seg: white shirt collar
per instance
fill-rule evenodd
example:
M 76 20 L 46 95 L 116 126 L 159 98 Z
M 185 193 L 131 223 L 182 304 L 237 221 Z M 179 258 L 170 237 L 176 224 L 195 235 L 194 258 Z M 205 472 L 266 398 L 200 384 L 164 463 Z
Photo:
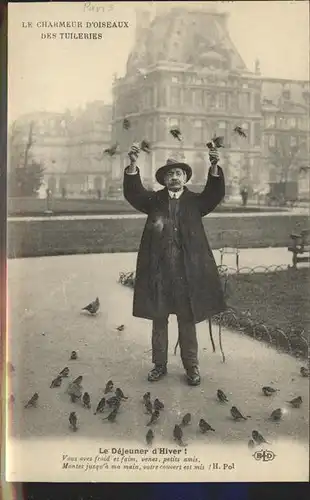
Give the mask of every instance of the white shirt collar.
M 184 190 L 183 188 L 182 190 L 178 191 L 172 191 L 168 190 L 170 198 L 174 198 L 179 199 L 179 198 L 182 194 Z

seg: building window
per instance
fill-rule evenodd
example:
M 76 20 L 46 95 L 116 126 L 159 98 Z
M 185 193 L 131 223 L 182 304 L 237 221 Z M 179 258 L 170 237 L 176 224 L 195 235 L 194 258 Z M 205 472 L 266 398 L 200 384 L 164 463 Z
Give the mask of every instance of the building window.
M 220 93 L 219 96 L 218 103 L 218 107 L 221 109 L 225 109 L 226 107 L 226 94 L 224 93 Z
M 288 120 L 288 126 L 291 128 L 295 128 L 296 126 L 296 118 L 294 117 L 290 117 Z
M 166 89 L 164 86 L 160 86 L 158 89 L 158 106 L 161 107 L 165 107 L 167 104 L 166 93 Z
M 195 89 L 197 90 L 194 90 L 194 103 L 195 107 L 202 107 L 203 105 L 203 91 L 199 89 Z
M 178 127 L 180 126 L 180 122 L 178 118 L 170 118 L 169 120 L 169 124 L 170 128 L 174 127 Z
M 290 139 L 290 146 L 292 146 L 292 147 L 297 145 L 297 140 L 296 136 L 291 136 Z
M 269 136 L 269 147 L 275 147 L 275 134 L 274 136 L 273 134 Z
M 194 123 L 194 143 L 202 143 L 203 141 L 203 125 L 201 120 L 195 120 Z
M 269 128 L 274 128 L 275 126 L 275 116 L 267 116 L 265 120 L 266 127 Z
M 180 88 L 178 87 L 171 87 L 170 92 L 170 97 L 171 105 L 174 106 L 179 106 L 181 102 L 180 97 Z

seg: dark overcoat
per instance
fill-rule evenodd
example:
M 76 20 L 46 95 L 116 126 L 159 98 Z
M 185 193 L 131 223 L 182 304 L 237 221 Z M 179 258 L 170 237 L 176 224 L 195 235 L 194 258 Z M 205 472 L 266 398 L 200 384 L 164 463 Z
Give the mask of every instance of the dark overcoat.
M 200 193 L 193 193 L 186 186 L 179 200 L 180 231 L 188 291 L 194 322 L 199 323 L 226 309 L 225 300 L 217 267 L 203 227 L 202 218 L 214 210 L 224 197 L 225 193 L 224 173 L 219 166 L 219 176 L 212 176 L 210 170 L 204 190 Z M 162 242 L 166 220 L 169 214 L 169 194 L 167 188 L 156 191 L 146 190 L 142 184 L 139 169 L 135 175 L 128 175 L 125 168 L 123 184 L 124 197 L 134 208 L 148 215 L 141 241 L 137 259 L 136 276 L 133 305 L 133 316 L 152 320 L 158 317 L 162 317 L 165 310 L 165 302 L 160 281 L 160 269 L 163 250 Z

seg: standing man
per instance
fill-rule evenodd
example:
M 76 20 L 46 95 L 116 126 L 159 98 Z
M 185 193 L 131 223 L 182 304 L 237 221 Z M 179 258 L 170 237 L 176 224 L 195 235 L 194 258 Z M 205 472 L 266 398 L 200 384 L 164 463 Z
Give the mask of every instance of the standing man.
M 217 150 L 210 150 L 209 155 L 211 164 L 205 188 L 201 193 L 194 193 L 185 186 L 193 174 L 191 167 L 185 163 L 169 160 L 156 173 L 156 181 L 165 187 L 158 191 L 146 190 L 142 185 L 139 169 L 136 164 L 140 150 L 134 143 L 128 154 L 131 164 L 125 168 L 123 186 L 125 199 L 136 209 L 148 215 L 138 253 L 133 305 L 133 316 L 152 320 L 152 359 L 154 366 L 148 375 L 149 382 L 157 381 L 167 374 L 168 348 L 168 316 L 174 313 L 177 317 L 181 357 L 189 385 L 200 385 L 197 338 L 195 325 L 221 312 L 226 308 L 218 270 L 203 227 L 202 217 L 213 211 L 225 196 L 225 187 L 223 171 L 218 165 L 219 157 Z

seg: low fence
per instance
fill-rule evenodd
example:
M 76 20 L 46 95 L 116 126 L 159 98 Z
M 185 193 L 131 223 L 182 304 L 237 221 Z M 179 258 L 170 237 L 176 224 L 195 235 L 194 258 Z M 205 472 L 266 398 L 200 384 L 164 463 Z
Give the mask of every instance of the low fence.
M 8 219 L 8 254 L 9 258 L 96 253 L 125 252 L 134 252 L 138 250 L 146 218 L 128 218 L 100 219 L 90 217 L 86 219 L 81 218 L 37 219 Z M 225 215 L 219 216 L 215 214 L 203 218 L 203 224 L 211 246 L 214 250 L 222 247 L 221 232 L 234 230 L 239 231 L 241 235 L 239 247 L 246 248 L 286 247 L 289 243 L 289 235 L 293 232 L 299 233 L 303 229 L 308 228 L 309 220 L 307 215 L 295 214 L 287 214 L 279 215 L 274 214 L 245 216 L 244 214 Z M 234 241 L 229 241 L 229 235 L 225 244 L 234 246 Z
M 271 265 L 273 266 L 257 266 L 252 268 L 246 267 L 237 269 L 225 266 L 218 266 L 219 271 L 226 300 L 228 307 L 224 312 L 212 317 L 212 322 L 219 326 L 219 337 L 223 360 L 225 362 L 225 357 L 222 346 L 221 339 L 221 328 L 225 326 L 235 331 L 242 333 L 265 343 L 281 352 L 285 352 L 298 358 L 307 359 L 309 354 L 309 332 L 305 331 L 304 325 L 297 323 L 289 325 L 285 330 L 277 326 L 270 325 L 255 319 L 250 311 L 243 312 L 238 308 L 229 307 L 229 298 L 232 292 L 229 278 L 234 275 L 241 274 L 269 273 L 286 270 L 287 266 Z M 135 283 L 135 272 L 125 273 L 120 272 L 119 281 L 122 285 L 133 288 Z M 213 346 L 213 350 L 215 350 L 212 334 L 212 327 L 209 321 L 211 341 Z

